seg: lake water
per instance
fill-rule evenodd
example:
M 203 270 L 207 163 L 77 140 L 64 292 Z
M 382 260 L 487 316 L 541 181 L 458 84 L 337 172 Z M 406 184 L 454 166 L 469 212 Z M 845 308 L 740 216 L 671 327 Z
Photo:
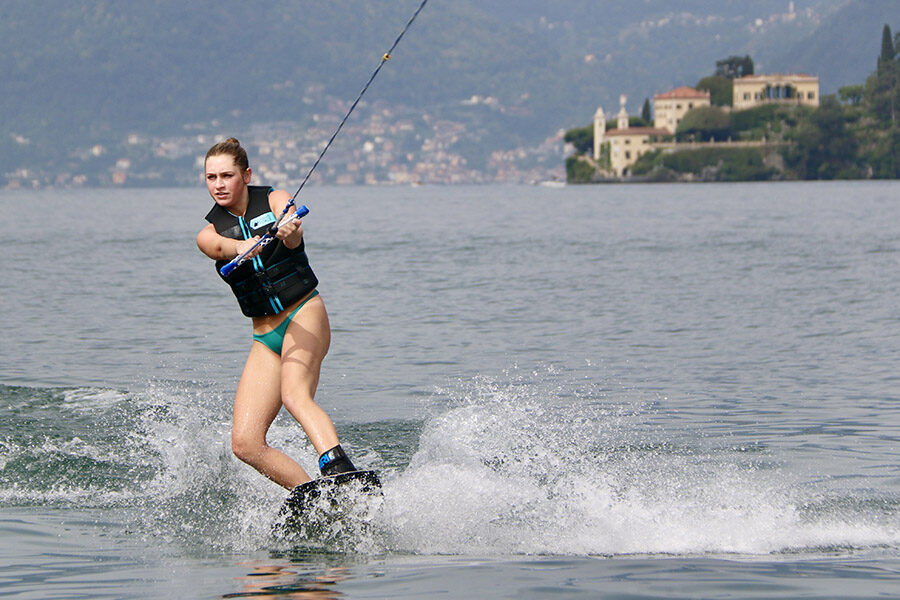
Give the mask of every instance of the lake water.
M 0 596 L 16 598 L 857 598 L 900 597 L 900 184 L 892 182 L 565 187 L 307 188 L 300 199 L 312 209 L 304 224 L 309 252 L 334 329 L 318 395 L 358 466 L 380 470 L 385 497 L 365 506 L 364 529 L 335 530 L 328 540 L 283 540 L 270 533 L 285 492 L 230 456 L 230 414 L 233 391 L 249 346 L 250 324 L 193 240 L 211 203 L 203 189 L 1 191 L 4 286 L 0 290 Z M 297 425 L 282 414 L 269 436 L 314 472 L 315 454 Z

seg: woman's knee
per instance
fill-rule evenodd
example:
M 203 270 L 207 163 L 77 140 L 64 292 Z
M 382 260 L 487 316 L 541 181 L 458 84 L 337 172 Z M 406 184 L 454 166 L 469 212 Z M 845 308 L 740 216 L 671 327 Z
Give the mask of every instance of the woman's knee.
M 302 413 L 317 406 L 315 402 L 312 394 L 305 390 L 301 389 L 291 389 L 283 391 L 282 400 L 285 407 L 292 414 Z
M 233 431 L 232 436 L 232 452 L 237 458 L 246 463 L 252 465 L 256 464 L 260 459 L 266 448 L 265 440 L 261 441 L 255 437 L 238 431 Z

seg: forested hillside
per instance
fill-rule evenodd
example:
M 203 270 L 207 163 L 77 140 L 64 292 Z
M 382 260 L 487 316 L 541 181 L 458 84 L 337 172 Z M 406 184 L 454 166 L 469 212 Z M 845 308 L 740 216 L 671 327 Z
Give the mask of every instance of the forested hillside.
M 216 122 L 224 128 L 284 120 L 301 123 L 315 112 L 340 112 L 340 107 L 328 107 L 334 99 L 352 99 L 420 0 L 270 0 L 262 4 L 223 0 L 124 2 L 109 0 L 4 0 L 0 32 L 0 152 L 7 169 L 47 170 L 78 148 L 118 140 L 131 133 L 158 136 L 183 132 L 193 124 Z M 488 148 L 508 149 L 537 144 L 558 130 L 590 117 L 597 105 L 612 103 L 623 92 L 637 105 L 655 92 L 698 80 L 714 59 L 728 54 L 753 53 L 761 69 L 792 70 L 794 58 L 804 58 L 799 68 L 820 74 L 825 93 L 848 83 L 846 71 L 861 68 L 874 49 L 866 47 L 871 28 L 879 28 L 896 6 L 893 0 L 795 0 L 793 13 L 787 0 L 748 2 L 703 0 L 624 2 L 501 0 L 485 3 L 468 0 L 431 0 L 380 76 L 366 101 L 380 101 L 483 131 L 487 137 L 460 150 L 471 165 L 479 162 Z M 491 115 L 459 107 L 474 96 L 493 99 Z M 840 47 L 840 55 L 819 61 L 797 49 Z M 820 35 L 833 36 L 837 22 L 844 26 L 840 46 Z

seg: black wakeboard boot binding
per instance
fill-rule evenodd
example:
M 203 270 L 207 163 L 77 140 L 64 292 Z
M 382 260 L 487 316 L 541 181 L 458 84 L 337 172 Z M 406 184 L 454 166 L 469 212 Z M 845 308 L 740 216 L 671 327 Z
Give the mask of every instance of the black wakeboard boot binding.
M 357 471 L 357 470 L 339 444 L 320 456 L 318 464 L 323 477 L 348 472 Z

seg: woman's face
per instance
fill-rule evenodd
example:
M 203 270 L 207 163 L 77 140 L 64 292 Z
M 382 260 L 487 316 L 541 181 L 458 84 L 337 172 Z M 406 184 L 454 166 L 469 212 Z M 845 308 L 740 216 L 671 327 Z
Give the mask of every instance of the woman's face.
M 250 169 L 243 171 L 236 165 L 232 156 L 227 154 L 210 156 L 206 161 L 205 170 L 206 184 L 210 195 L 216 203 L 224 208 L 239 208 L 245 197 L 246 186 L 250 183 L 251 173 Z

